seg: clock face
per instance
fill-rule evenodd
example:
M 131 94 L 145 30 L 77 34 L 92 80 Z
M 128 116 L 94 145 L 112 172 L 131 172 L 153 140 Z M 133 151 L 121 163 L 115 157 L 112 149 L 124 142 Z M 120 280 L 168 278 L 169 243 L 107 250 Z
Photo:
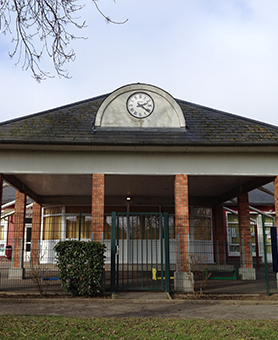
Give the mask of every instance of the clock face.
M 154 108 L 154 102 L 151 96 L 143 92 L 136 92 L 129 97 L 126 104 L 127 105 L 127 109 L 128 111 L 133 117 L 142 119 L 147 117 L 153 112 Z

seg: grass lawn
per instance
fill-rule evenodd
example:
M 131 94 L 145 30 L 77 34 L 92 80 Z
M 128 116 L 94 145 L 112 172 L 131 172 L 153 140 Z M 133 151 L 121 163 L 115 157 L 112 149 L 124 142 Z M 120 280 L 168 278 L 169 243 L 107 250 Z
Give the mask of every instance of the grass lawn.
M 188 319 L 184 320 L 174 319 L 132 318 L 83 318 L 63 317 L 41 316 L 0 316 L 0 339 L 71 339 L 207 339 L 231 339 L 235 340 L 260 339 L 276 339 L 278 332 L 278 321 L 272 320 L 255 321 L 205 320 Z

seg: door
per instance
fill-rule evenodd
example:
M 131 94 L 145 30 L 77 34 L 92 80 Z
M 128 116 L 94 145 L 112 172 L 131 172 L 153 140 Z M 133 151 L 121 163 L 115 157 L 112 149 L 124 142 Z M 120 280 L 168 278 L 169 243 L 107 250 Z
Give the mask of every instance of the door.
M 30 223 L 25 223 L 25 236 L 24 241 L 25 239 L 24 256 L 24 261 L 29 262 L 31 258 L 31 250 L 32 246 L 31 245 L 32 241 L 31 240 L 32 228 L 32 224 Z
M 168 214 L 154 213 L 112 213 L 111 254 L 111 287 L 112 291 L 119 290 L 154 290 L 152 289 L 162 290 L 166 287 L 167 292 L 169 289 L 169 231 Z

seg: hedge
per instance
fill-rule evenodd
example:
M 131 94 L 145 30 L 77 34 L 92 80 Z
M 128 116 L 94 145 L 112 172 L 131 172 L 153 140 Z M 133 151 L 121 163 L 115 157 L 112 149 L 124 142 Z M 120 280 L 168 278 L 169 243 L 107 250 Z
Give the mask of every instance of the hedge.
M 58 276 L 61 280 L 63 289 L 65 293 L 69 293 L 74 296 L 80 295 L 91 296 L 96 295 L 101 290 L 105 256 L 104 257 L 105 245 L 97 242 L 89 241 L 84 241 L 68 240 L 59 242 L 55 245 L 54 249 L 56 253 L 57 264 L 59 272 Z

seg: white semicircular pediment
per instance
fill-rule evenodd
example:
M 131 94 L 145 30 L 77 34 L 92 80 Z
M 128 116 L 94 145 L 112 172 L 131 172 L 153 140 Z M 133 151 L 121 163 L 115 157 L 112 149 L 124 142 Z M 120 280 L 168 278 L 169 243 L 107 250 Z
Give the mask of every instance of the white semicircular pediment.
M 136 84 L 127 85 L 116 90 L 107 97 L 101 105 L 97 113 L 95 121 L 95 127 L 108 128 L 178 128 L 185 128 L 186 124 L 184 115 L 180 107 L 174 98 L 170 94 L 159 88 L 151 85 L 138 83 Z

